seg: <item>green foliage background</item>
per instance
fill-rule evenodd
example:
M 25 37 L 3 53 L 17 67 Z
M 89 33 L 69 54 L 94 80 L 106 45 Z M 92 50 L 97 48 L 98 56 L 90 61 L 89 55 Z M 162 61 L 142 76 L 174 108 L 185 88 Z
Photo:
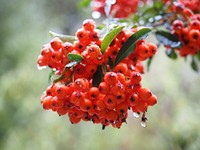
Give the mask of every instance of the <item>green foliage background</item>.
M 47 81 L 49 70 L 39 71 L 36 66 L 37 59 L 42 45 L 49 42 L 51 39 L 47 32 L 50 30 L 60 33 L 69 34 L 73 34 L 77 29 L 81 27 L 81 22 L 87 18 L 91 18 L 90 11 L 80 9 L 79 5 L 79 1 L 69 0 L 33 0 L 19 0 L 21 1 L 14 0 L 10 1 L 6 0 L 1 0 L 0 9 L 0 93 L 0 150 L 41 150 L 45 149 L 52 150 L 62 150 L 64 149 L 75 150 L 79 149 L 84 150 L 100 150 L 104 149 L 113 150 L 128 150 L 137 149 L 144 150 L 148 149 L 157 150 L 167 150 L 171 149 L 176 150 L 196 150 L 200 149 L 200 108 L 200 76 L 190 69 L 189 64 L 182 59 L 174 61 L 170 60 L 165 55 L 164 48 L 159 50 L 158 54 L 153 61 L 149 72 L 143 76 L 143 85 L 151 89 L 158 96 L 158 103 L 155 107 L 149 108 L 147 115 L 149 119 L 148 128 L 141 128 L 139 120 L 130 115 L 128 120 L 128 124 L 124 124 L 120 130 L 108 126 L 105 130 L 101 130 L 101 126 L 83 122 L 77 125 L 71 125 L 67 116 L 61 117 L 54 113 L 49 111 L 44 111 L 40 103 L 40 97 L 42 93 L 48 85 Z M 148 41 L 155 41 L 154 36 L 149 36 Z

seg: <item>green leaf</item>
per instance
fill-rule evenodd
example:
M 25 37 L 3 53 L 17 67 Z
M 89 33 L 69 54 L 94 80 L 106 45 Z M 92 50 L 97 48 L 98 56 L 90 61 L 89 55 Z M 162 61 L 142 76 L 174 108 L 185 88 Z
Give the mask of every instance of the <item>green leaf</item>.
M 139 22 L 140 16 L 138 14 L 134 14 L 132 19 L 134 23 L 137 22 Z
M 157 1 L 156 3 L 155 1 L 153 7 L 158 10 L 161 10 L 164 4 L 162 1 Z
M 108 58 L 108 63 L 111 69 L 115 68 L 114 67 L 114 64 L 111 57 Z
M 75 62 L 73 61 L 77 62 L 80 62 L 83 58 L 80 54 L 68 53 L 68 55 L 67 56 L 70 61 L 71 62 Z
M 152 57 L 148 59 L 147 64 L 147 71 L 151 70 L 150 69 L 150 66 L 152 62 L 153 57 Z
M 103 79 L 103 75 L 102 66 L 98 66 L 97 69 L 98 70 L 94 73 L 93 77 L 92 84 L 94 87 L 98 87 L 98 86 L 102 80 Z
M 192 59 L 191 66 L 194 71 L 198 72 L 199 70 L 197 64 L 197 63 L 194 59 L 193 57 Z
M 49 73 L 48 80 L 49 84 L 50 83 L 52 78 L 55 73 L 54 69 L 53 71 L 52 69 L 51 72 Z
M 114 67 L 115 66 L 124 59 L 128 56 L 133 52 L 134 52 L 136 46 L 136 42 L 139 40 L 146 38 L 148 34 L 148 33 L 152 30 L 148 28 L 144 28 L 140 30 L 135 33 L 129 37 L 127 41 L 124 43 L 119 52 L 117 55 L 116 59 L 114 63 Z
M 54 37 L 58 37 L 59 38 L 64 42 L 74 42 L 75 40 L 75 36 L 67 35 L 59 34 L 52 31 L 49 31 L 50 36 Z
M 61 76 L 53 81 L 55 83 L 65 78 L 65 73 L 71 68 L 75 67 L 83 58 L 81 55 L 72 53 L 69 53 L 68 55 L 68 59 L 71 61 L 69 63 L 65 65 L 65 69 L 62 73 Z
M 142 16 L 143 16 L 147 14 L 149 16 L 151 16 L 153 12 L 153 15 L 156 11 L 157 10 L 153 7 L 151 7 L 147 9 L 142 13 L 141 17 Z
M 198 51 L 196 56 L 198 60 L 199 62 L 200 60 L 200 51 Z
M 79 62 L 75 61 L 71 61 L 73 62 L 69 62 L 69 63 L 65 65 L 65 69 L 64 70 L 60 76 L 61 77 L 59 77 L 53 81 L 54 83 L 59 82 L 59 81 L 64 79 L 65 77 L 65 73 L 71 68 L 76 66 Z
M 83 0 L 80 2 L 80 6 L 83 7 L 88 7 L 90 3 L 92 0 Z
M 105 24 L 103 23 L 99 24 L 101 25 L 96 26 L 96 29 L 101 30 L 105 27 Z
M 104 38 L 101 45 L 101 52 L 104 53 L 105 53 L 106 50 L 113 40 L 121 31 L 124 27 L 125 26 L 120 26 L 115 28 L 107 34 Z
M 178 38 L 179 37 L 174 34 L 169 33 L 171 32 L 164 31 L 158 30 L 160 31 L 156 31 L 155 35 L 156 35 L 157 40 L 166 46 L 170 46 L 172 48 L 180 48 L 182 45 Z
M 176 58 L 177 60 L 177 55 L 174 49 L 167 49 L 166 51 L 166 55 L 170 58 L 175 60 Z

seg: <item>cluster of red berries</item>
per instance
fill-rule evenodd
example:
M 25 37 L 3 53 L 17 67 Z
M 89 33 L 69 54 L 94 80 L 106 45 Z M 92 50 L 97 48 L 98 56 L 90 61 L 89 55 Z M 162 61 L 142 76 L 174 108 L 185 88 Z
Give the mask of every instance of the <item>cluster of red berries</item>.
M 138 4 L 138 0 L 116 0 L 116 1 L 111 7 L 111 9 L 110 14 L 114 15 L 114 18 L 125 18 L 129 16 L 137 11 Z M 92 7 L 94 11 L 97 11 L 104 15 L 105 15 L 105 11 L 104 9 L 106 4 L 106 0 L 93 0 L 92 3 Z
M 102 124 L 103 128 L 110 125 L 118 129 L 125 122 L 128 116 L 128 110 L 137 113 L 142 113 L 141 119 L 142 123 L 147 121 L 145 114 L 149 106 L 154 106 L 157 102 L 157 98 L 149 89 L 142 87 L 141 81 L 142 81 L 143 66 L 141 62 L 148 58 L 152 57 L 157 51 L 157 46 L 151 43 L 146 44 L 144 40 L 139 40 L 136 45 L 135 51 L 129 56 L 113 67 L 110 66 L 109 61 L 115 61 L 117 55 L 124 42 L 134 33 L 139 29 L 134 28 L 130 31 L 122 30 L 116 37 L 104 53 L 102 53 L 100 48 L 101 42 L 99 34 L 95 29 L 95 22 L 91 20 L 85 20 L 83 23 L 83 28 L 78 30 L 76 33 L 77 40 L 72 44 L 68 42 L 64 43 L 58 38 L 54 38 L 49 45 L 44 46 L 38 59 L 38 66 L 48 66 L 51 68 L 56 70 L 58 75 L 62 74 L 62 78 L 61 78 L 48 87 L 41 98 L 41 102 L 45 110 L 51 110 L 56 112 L 60 115 L 68 114 L 70 120 L 72 124 L 78 124 L 81 120 L 86 121 L 91 121 L 96 124 Z M 66 69 L 65 66 L 70 63 L 68 56 L 68 54 L 76 54 L 82 57 L 81 61 L 73 67 Z M 97 86 L 93 86 L 93 78 L 99 66 L 102 68 L 103 77 Z
M 175 49 L 179 52 L 180 56 L 184 57 L 188 55 L 196 55 L 200 49 L 200 14 L 194 14 L 194 12 L 181 3 L 176 2 L 172 7 L 173 12 L 177 13 L 176 14 L 181 16 L 181 18 L 175 18 L 175 19 L 172 23 L 172 27 L 171 31 L 172 33 L 177 35 L 182 44 L 182 46 L 183 47 Z M 200 10 L 200 7 L 199 8 Z
M 120 70 L 116 68 L 121 65 L 121 63 L 127 64 L 125 68 L 129 68 L 130 69 L 123 69 L 128 71 L 123 71 L 122 73 L 128 76 L 129 76 L 131 71 L 132 71 L 130 68 L 134 68 L 137 71 L 141 73 L 144 73 L 144 68 L 141 62 L 144 61 L 149 58 L 156 54 L 157 50 L 157 46 L 155 44 L 151 43 L 145 43 L 145 40 L 141 40 L 137 41 L 135 50 L 126 58 L 113 69 Z M 104 63 L 106 64 L 109 60 L 110 59 L 114 62 L 119 51 L 122 46 L 127 40 L 130 36 L 139 30 L 139 28 L 134 28 L 129 31 L 122 30 L 112 42 L 104 54 Z
M 181 6 L 187 8 L 191 10 L 196 13 L 199 13 L 200 11 L 200 6 L 199 8 L 200 4 L 200 1 L 198 0 L 176 0 L 178 1 L 174 3 L 181 5 L 179 4 L 183 5 Z M 170 4 L 174 1 L 170 0 L 162 0 L 165 4 L 166 5 L 172 5 Z
M 186 8 L 188 8 L 194 12 L 195 12 L 199 13 L 200 11 L 200 1 L 198 0 L 179 0 L 179 2 L 183 4 Z
M 95 28 L 95 22 L 92 20 L 85 20 L 83 23 L 83 28 L 78 30 L 76 33 L 76 37 L 77 39 L 73 44 L 69 42 L 67 42 L 63 43 L 62 40 L 57 37 L 52 40 L 49 44 L 44 45 L 41 51 L 41 54 L 38 59 L 38 65 L 42 67 L 43 66 L 48 66 L 49 68 L 56 69 L 57 73 L 58 74 L 62 73 L 64 69 L 66 64 L 70 62 L 69 61 L 67 55 L 68 53 L 81 54 L 81 52 L 83 56 L 87 58 L 88 59 L 84 59 L 84 63 L 82 60 L 82 64 L 87 63 L 91 61 L 95 63 L 89 63 L 91 64 L 95 64 L 97 65 L 101 63 L 100 56 L 101 58 L 100 50 L 99 46 L 101 45 L 101 40 L 98 38 L 100 37 L 99 33 L 94 30 Z M 77 74 L 81 74 L 86 71 L 81 69 L 80 65 L 76 67 L 75 71 Z M 97 68 L 93 66 L 95 65 L 91 66 L 91 67 L 87 66 L 88 71 L 86 72 L 88 73 L 89 70 L 93 72 L 94 72 L 93 68 Z M 82 67 L 83 68 L 87 69 L 85 68 L 87 67 Z

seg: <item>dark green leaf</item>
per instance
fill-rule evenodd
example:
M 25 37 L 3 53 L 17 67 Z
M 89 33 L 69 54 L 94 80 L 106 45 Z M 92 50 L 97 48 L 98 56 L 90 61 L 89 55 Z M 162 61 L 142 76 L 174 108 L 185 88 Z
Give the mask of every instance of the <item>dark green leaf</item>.
M 103 79 L 103 75 L 102 66 L 98 66 L 97 69 L 98 70 L 94 73 L 93 77 L 92 84 L 94 87 L 98 87 L 98 86 L 102 80 Z
M 69 67 L 65 67 L 65 68 L 61 75 L 59 76 L 61 77 L 59 77 L 53 81 L 54 83 L 59 82 L 59 81 L 64 79 L 65 78 L 65 74 L 69 69 Z
M 193 57 L 192 59 L 191 66 L 194 71 L 198 72 L 199 70 L 197 64 L 197 63 L 194 59 Z
M 199 61 L 200 61 L 200 51 L 198 51 L 196 56 Z
M 80 6 L 83 7 L 88 7 L 90 3 L 92 0 L 83 0 L 80 2 Z
M 161 30 L 163 31 L 156 31 L 155 35 L 156 35 L 157 40 L 166 46 L 170 46 L 172 48 L 180 48 L 182 46 L 180 40 L 179 42 L 178 36 L 174 35 L 176 34 L 172 34 L 169 32 L 165 31 Z
M 108 59 L 108 63 L 111 69 L 113 69 L 114 64 L 112 60 L 113 59 L 109 57 Z
M 129 37 L 127 41 L 124 43 L 119 52 L 117 55 L 116 59 L 114 63 L 114 67 L 115 66 L 124 59 L 128 56 L 135 50 L 136 44 L 137 41 L 142 39 L 146 38 L 148 34 L 148 33 L 152 30 L 148 28 L 144 28 L 140 30 L 135 33 Z
M 169 58 L 173 59 L 177 59 L 177 55 L 174 49 L 167 49 L 166 52 L 166 54 Z
M 68 55 L 67 56 L 70 61 L 71 62 L 75 62 L 73 61 L 77 62 L 80 62 L 83 58 L 81 55 L 72 53 L 68 53 Z
M 125 26 L 120 26 L 115 28 L 107 34 L 104 38 L 101 45 L 101 52 L 104 53 L 105 53 L 105 52 L 107 48 L 111 43 L 115 37 L 119 34 L 124 27 Z
M 148 59 L 147 64 L 147 71 L 151 70 L 150 69 L 150 66 L 152 62 L 153 57 L 152 57 Z
M 74 42 L 75 40 L 75 36 L 67 35 L 60 34 L 50 31 L 49 32 L 50 36 L 54 37 L 58 37 L 59 38 L 64 42 Z
M 54 80 L 54 84 L 55 83 L 65 78 L 65 74 L 69 69 L 70 68 L 75 67 L 83 58 L 81 55 L 72 53 L 69 53 L 68 55 L 68 59 L 71 61 L 69 63 L 65 65 L 65 69 L 62 73 L 60 77 Z
M 49 72 L 48 80 L 49 84 L 51 82 L 51 78 L 52 78 L 55 72 L 54 70 L 51 70 L 50 74 Z

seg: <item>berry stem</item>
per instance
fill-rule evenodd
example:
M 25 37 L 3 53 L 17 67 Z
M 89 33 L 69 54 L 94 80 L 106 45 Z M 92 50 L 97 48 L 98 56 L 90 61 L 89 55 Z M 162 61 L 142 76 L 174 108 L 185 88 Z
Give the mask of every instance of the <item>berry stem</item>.
M 60 77 L 54 80 L 53 83 L 56 83 L 61 80 L 65 78 L 65 74 L 68 70 L 70 68 L 65 68 L 65 69 L 62 73 Z

